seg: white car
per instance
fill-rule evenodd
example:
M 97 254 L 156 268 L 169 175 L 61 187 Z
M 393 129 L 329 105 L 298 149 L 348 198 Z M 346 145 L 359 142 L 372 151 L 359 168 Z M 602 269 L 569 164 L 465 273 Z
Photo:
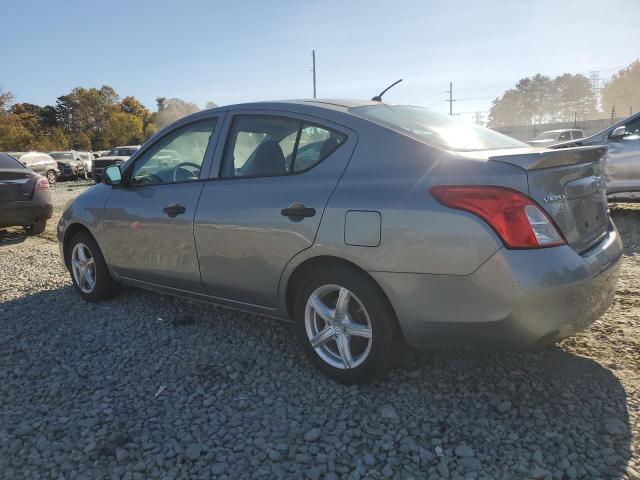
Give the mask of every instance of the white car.
M 584 131 L 580 129 L 560 129 L 556 130 L 553 130 L 542 132 L 526 143 L 532 146 L 537 147 L 547 147 L 558 143 L 580 139 L 584 138 Z

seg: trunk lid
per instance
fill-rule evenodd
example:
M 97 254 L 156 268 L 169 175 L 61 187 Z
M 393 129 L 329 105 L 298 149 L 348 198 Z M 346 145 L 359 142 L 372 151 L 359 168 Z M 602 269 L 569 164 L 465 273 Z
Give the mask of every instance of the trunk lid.
M 37 178 L 36 174 L 26 169 L 2 169 L 0 172 L 0 202 L 26 201 L 31 199 L 33 194 L 34 189 Z
M 570 246 L 579 252 L 585 251 L 600 240 L 608 231 L 610 222 L 604 185 L 601 160 L 606 153 L 606 146 L 578 147 L 555 150 L 537 149 L 511 154 L 507 151 L 497 152 L 489 156 L 487 160 L 511 164 L 526 171 L 530 197 L 537 201 L 558 226 Z

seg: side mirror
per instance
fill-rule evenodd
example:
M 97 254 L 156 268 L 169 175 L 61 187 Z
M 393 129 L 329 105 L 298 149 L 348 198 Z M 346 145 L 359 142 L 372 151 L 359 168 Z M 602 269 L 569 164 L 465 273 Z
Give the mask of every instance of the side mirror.
M 620 126 L 616 128 L 609 134 L 609 139 L 620 139 L 624 137 L 626 133 L 626 127 L 624 126 Z
M 117 186 L 121 184 L 122 180 L 122 176 L 121 172 L 120 167 L 116 165 L 108 166 L 104 171 L 103 178 L 103 183 L 113 186 Z

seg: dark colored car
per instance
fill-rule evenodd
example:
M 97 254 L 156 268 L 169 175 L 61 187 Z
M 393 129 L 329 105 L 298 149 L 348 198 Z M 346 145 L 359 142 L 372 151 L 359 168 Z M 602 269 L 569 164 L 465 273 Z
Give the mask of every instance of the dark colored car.
M 50 152 L 49 155 L 57 162 L 61 177 L 73 179 L 80 178 L 88 178 L 88 170 L 84 160 L 79 152 L 71 150 L 72 151 L 62 151 Z
M 53 207 L 48 179 L 35 173 L 11 156 L 5 153 L 0 153 L 0 228 L 12 226 L 23 226 L 29 234 L 38 234 L 45 230 L 46 221 L 52 216 Z
M 96 183 L 100 183 L 102 178 L 102 171 L 109 166 L 117 164 L 122 164 L 140 148 L 140 145 L 135 145 L 133 146 L 120 146 L 113 149 L 106 154 L 94 160 L 93 163 L 92 177 Z

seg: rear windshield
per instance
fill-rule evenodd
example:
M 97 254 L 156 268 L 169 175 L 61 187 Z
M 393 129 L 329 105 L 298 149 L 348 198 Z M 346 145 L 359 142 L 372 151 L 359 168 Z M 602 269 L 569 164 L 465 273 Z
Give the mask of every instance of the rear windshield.
M 383 104 L 351 108 L 352 113 L 406 134 L 418 140 L 431 145 L 451 150 L 464 151 L 516 148 L 529 146 L 515 139 L 489 129 L 472 124 L 465 123 L 457 119 L 419 107 L 409 106 L 398 106 Z
M 50 155 L 52 157 L 56 160 L 73 160 L 73 154 L 69 152 L 51 152 Z
M 18 168 L 25 168 L 23 164 L 22 164 L 17 160 L 11 156 L 5 153 L 0 153 L 0 168 L 9 168 L 13 169 Z
M 135 154 L 136 149 L 128 148 L 114 148 L 105 156 L 129 156 L 133 155 L 134 152 Z

